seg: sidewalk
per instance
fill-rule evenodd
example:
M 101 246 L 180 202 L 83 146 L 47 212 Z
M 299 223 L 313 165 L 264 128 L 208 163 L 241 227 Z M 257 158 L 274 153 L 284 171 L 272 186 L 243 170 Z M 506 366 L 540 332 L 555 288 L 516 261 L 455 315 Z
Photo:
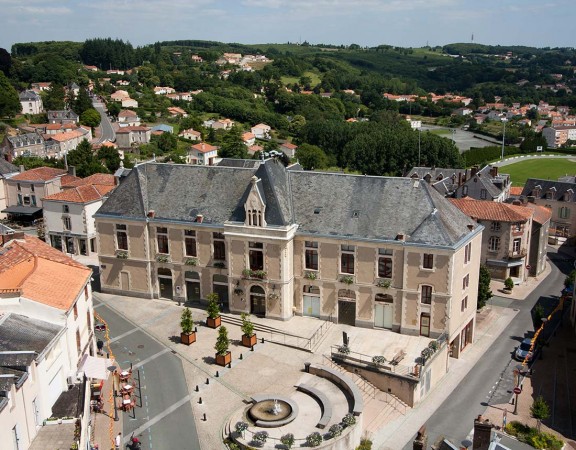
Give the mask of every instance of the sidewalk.
M 550 274 L 551 270 L 550 261 L 547 259 L 545 270 L 541 274 L 536 277 L 528 277 L 528 279 L 518 285 L 515 285 L 510 294 L 503 294 L 504 282 L 499 280 L 491 280 L 490 284 L 490 288 L 494 296 L 499 296 L 515 300 L 523 300 L 537 287 L 541 280 L 545 279 Z
M 114 449 L 114 440 L 117 434 L 122 431 L 123 421 L 122 419 L 123 415 L 121 411 L 118 411 L 118 421 L 115 421 L 113 388 L 114 382 L 114 376 L 110 375 L 104 382 L 102 390 L 102 397 L 104 405 L 101 412 L 91 412 L 91 419 L 92 427 L 91 431 L 90 442 L 94 448 L 101 450 L 107 450 Z

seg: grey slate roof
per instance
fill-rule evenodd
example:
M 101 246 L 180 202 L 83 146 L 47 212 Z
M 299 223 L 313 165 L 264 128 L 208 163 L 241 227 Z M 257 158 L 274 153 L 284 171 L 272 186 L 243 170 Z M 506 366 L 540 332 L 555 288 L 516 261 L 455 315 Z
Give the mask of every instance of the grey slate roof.
M 469 226 L 476 227 L 475 223 L 425 182 L 408 178 L 374 177 L 317 172 L 287 170 L 280 161 L 267 160 L 256 168 L 234 168 L 223 166 L 202 166 L 149 163 L 136 166 L 125 180 L 110 196 L 99 210 L 97 216 L 121 216 L 128 219 L 145 219 L 147 211 L 154 210 L 156 220 L 186 221 L 193 222 L 198 213 L 204 215 L 204 223 L 222 224 L 227 221 L 243 222 L 245 218 L 244 204 L 251 187 L 251 179 L 255 174 L 259 179 L 257 186 L 266 204 L 266 220 L 269 225 L 281 225 L 298 224 L 300 233 L 329 235 L 342 237 L 393 240 L 400 234 L 404 234 L 407 242 L 444 246 L 453 246 L 470 233 Z
M 19 168 L 13 164 L 5 160 L 4 158 L 0 157 L 0 175 L 4 175 L 12 173 L 16 173 L 19 172 Z
M 20 93 L 19 96 L 20 101 L 36 101 L 40 99 L 40 96 L 35 92 L 31 90 L 27 90 Z
M 41 353 L 60 331 L 62 327 L 50 323 L 13 313 L 8 313 L 0 319 L 0 352 L 31 351 Z M 29 358 L 26 354 L 22 354 L 23 362 Z
M 252 159 L 250 160 L 239 159 L 229 158 L 224 158 L 216 165 L 221 166 L 229 167 L 246 168 L 255 168 L 259 167 L 262 162 L 261 160 Z
M 564 201 L 564 195 L 570 188 L 576 194 L 576 183 L 530 178 L 525 183 L 521 196 L 533 196 L 535 187 L 540 185 L 540 195 L 536 198 L 545 199 L 547 193 L 551 188 L 555 188 L 556 192 L 554 198 L 557 201 Z M 576 195 L 572 195 L 572 202 L 576 202 Z
M 44 140 L 40 134 L 33 133 L 20 134 L 22 135 L 11 136 L 7 138 L 8 140 L 14 148 L 23 147 L 31 145 L 39 144 L 43 144 Z
M 77 120 L 79 116 L 74 111 L 70 110 L 55 110 L 51 111 L 48 111 L 47 114 L 49 120 L 55 120 L 72 119 Z

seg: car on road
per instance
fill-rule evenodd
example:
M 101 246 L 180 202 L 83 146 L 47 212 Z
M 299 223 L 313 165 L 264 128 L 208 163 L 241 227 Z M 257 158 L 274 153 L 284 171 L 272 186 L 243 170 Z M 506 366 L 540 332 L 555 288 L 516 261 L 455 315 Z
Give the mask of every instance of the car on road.
M 515 359 L 519 361 L 525 361 L 530 362 L 533 356 L 533 352 L 531 351 L 532 343 L 532 338 L 524 338 L 521 343 L 516 349 L 514 353 Z

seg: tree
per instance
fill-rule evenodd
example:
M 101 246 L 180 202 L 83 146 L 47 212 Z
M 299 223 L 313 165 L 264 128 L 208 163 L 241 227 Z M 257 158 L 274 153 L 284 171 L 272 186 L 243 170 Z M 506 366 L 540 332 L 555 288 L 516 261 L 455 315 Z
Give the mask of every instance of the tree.
M 219 150 L 219 156 L 223 158 L 234 158 L 243 159 L 247 158 L 247 148 L 242 140 L 240 127 L 235 126 L 224 136 L 222 144 Z
M 49 89 L 41 93 L 43 105 L 46 111 L 63 110 L 65 107 L 64 92 L 64 88 L 62 85 L 54 84 Z
M 119 154 L 117 150 L 113 146 L 107 145 L 103 145 L 98 151 L 97 157 L 106 167 L 110 172 L 115 172 L 120 166 L 121 159 Z
M 107 107 L 108 113 L 109 115 L 116 118 L 120 112 L 121 110 L 121 105 L 117 102 L 112 102 L 108 104 L 107 103 Z
M 228 353 L 229 345 L 229 341 L 228 334 L 227 330 L 225 326 L 221 326 L 218 331 L 218 335 L 214 349 L 215 348 L 217 355 L 223 356 Z
M 326 155 L 322 149 L 317 146 L 308 144 L 301 144 L 296 151 L 296 157 L 301 165 L 306 170 L 321 169 L 327 167 L 328 163 L 328 159 Z
M 5 116 L 11 117 L 21 112 L 22 108 L 17 91 L 15 89 L 11 84 L 7 77 L 0 70 L 0 117 Z
M 85 138 L 83 140 L 77 147 L 77 148 L 69 152 L 67 156 L 67 163 L 75 167 L 77 176 L 82 177 L 86 177 L 96 173 L 106 173 L 109 171 L 98 161 L 93 152 L 92 146 Z
M 478 291 L 478 295 L 477 308 L 480 309 L 484 307 L 489 299 L 493 296 L 490 286 L 491 277 L 489 269 L 485 265 L 481 265 L 480 268 L 479 280 Z
M 541 427 L 541 422 L 549 417 L 550 413 L 549 407 L 545 400 L 544 400 L 542 396 L 538 396 L 534 401 L 530 408 L 531 416 L 537 420 L 537 428 L 539 432 Z
M 178 141 L 176 136 L 172 133 L 164 132 L 159 137 L 157 142 L 158 148 L 161 154 L 169 153 L 174 151 L 177 149 Z
M 84 89 L 80 89 L 78 95 L 73 103 L 73 109 L 77 114 L 81 116 L 83 112 L 89 109 L 93 108 L 92 103 L 87 91 Z
M 100 113 L 94 108 L 91 108 L 86 110 L 81 114 L 80 119 L 81 124 L 91 127 L 93 134 L 93 129 L 100 125 L 101 119 Z
M 10 70 L 10 69 L 12 65 L 12 59 L 10 54 L 6 49 L 2 48 L 0 48 L 0 71 L 2 71 L 8 78 Z

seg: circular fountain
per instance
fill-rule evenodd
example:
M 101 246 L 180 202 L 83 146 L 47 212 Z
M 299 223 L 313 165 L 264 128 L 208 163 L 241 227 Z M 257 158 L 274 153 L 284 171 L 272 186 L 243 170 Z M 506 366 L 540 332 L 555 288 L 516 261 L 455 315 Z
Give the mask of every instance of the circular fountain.
M 253 406 L 248 411 L 249 416 L 255 423 L 259 427 L 269 428 L 282 426 L 294 420 L 298 413 L 298 407 L 291 399 L 285 398 L 256 398 Z

